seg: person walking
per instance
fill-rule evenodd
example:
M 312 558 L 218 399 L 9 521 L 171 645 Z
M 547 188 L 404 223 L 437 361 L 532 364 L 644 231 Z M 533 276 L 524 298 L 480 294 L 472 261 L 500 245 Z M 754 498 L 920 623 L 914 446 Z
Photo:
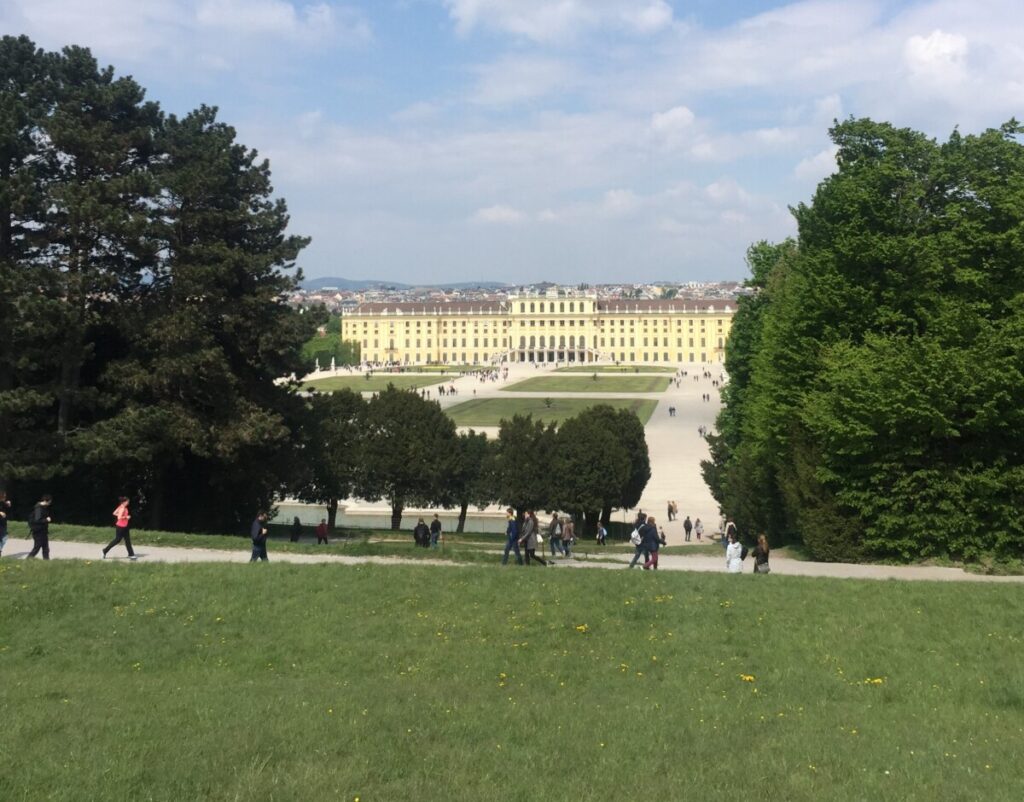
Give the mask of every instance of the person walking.
M 291 527 L 290 536 L 290 542 L 295 543 L 299 542 L 302 531 L 302 526 L 299 517 L 295 516 Z
M 514 551 L 518 565 L 524 565 L 519 546 L 519 529 L 513 508 L 509 507 L 507 510 L 506 542 L 501 564 L 507 565 L 510 551 Z
M 760 534 L 757 539 L 757 543 L 753 550 L 754 561 L 753 572 L 756 574 L 766 574 L 770 573 L 769 558 L 770 551 L 765 534 Z
M 670 523 L 673 519 L 673 514 L 672 510 L 673 510 L 672 502 L 670 500 L 667 504 L 667 519 Z
M 731 535 L 735 538 L 737 532 L 735 524 L 731 520 L 727 520 L 723 532 L 722 540 L 723 548 L 727 550 L 729 543 L 729 536 Z
M 28 520 L 29 529 L 33 539 L 33 547 L 26 558 L 34 558 L 41 550 L 44 560 L 50 560 L 49 536 L 49 525 L 52 521 L 50 508 L 52 501 L 51 496 L 47 494 L 42 496 L 33 509 Z
M 562 553 L 561 537 L 561 524 L 557 514 L 553 512 L 551 521 L 549 523 L 547 533 L 551 557 L 556 556 L 556 553 Z
M 315 531 L 318 546 L 321 544 L 328 545 L 328 528 L 326 519 L 321 519 L 321 520 Z
M 268 517 L 266 512 L 259 512 L 251 525 L 250 532 L 252 543 L 252 553 L 250 563 L 259 561 L 268 562 L 267 547 L 267 540 L 268 534 L 267 521 Z
M 430 537 L 431 547 L 436 549 L 442 536 L 442 525 L 436 512 L 430 525 Z
M 657 527 L 655 518 L 651 515 L 647 520 L 643 534 L 643 544 L 647 554 L 647 558 L 643 566 L 643 570 L 657 570 L 658 566 L 659 547 L 665 540 L 664 533 L 659 531 Z
M 598 521 L 596 535 L 597 545 L 602 546 L 606 546 L 607 531 L 602 522 Z
M 2 556 L 3 549 L 6 547 L 8 536 L 8 526 L 9 514 L 12 506 L 5 491 L 0 491 L 0 556 Z
M 690 542 L 693 525 L 688 515 L 684 518 L 683 526 L 684 530 L 685 542 Z
M 728 573 L 734 574 L 738 574 L 742 572 L 742 547 L 738 540 L 735 532 L 735 528 L 727 534 L 726 559 L 726 569 Z
M 531 560 L 547 567 L 547 563 L 543 558 L 536 556 L 537 538 L 539 530 L 539 523 L 533 510 L 527 510 L 525 516 L 522 530 L 522 534 L 519 539 L 519 544 L 525 547 L 525 561 L 526 565 L 531 565 Z
M 562 525 L 562 548 L 564 553 L 563 557 L 570 558 L 572 547 L 575 541 L 575 526 L 573 518 L 570 515 Z
M 646 514 L 639 512 L 635 524 L 634 532 L 631 536 L 631 541 L 636 549 L 632 560 L 629 566 L 630 569 L 635 566 L 639 560 L 640 556 L 643 555 L 646 563 L 647 555 L 644 549 L 644 535 L 647 518 Z
M 694 533 L 695 533 L 697 542 L 701 542 L 704 531 L 704 527 L 702 522 L 700 518 L 696 518 L 694 522 Z
M 107 557 L 108 552 L 120 542 L 124 541 L 130 560 L 137 560 L 130 539 L 130 520 L 129 499 L 121 495 L 118 500 L 118 505 L 112 514 L 115 519 L 115 535 L 113 539 L 102 551 L 103 560 Z

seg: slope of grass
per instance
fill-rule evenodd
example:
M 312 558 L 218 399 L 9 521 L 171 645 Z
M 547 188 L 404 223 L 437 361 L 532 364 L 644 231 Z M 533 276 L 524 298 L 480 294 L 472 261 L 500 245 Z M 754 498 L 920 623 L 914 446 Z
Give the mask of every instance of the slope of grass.
M 667 376 L 611 376 L 550 375 L 531 378 L 500 388 L 505 391 L 524 392 L 572 392 L 577 393 L 604 392 L 627 393 L 652 393 L 661 392 L 668 388 L 670 380 Z
M 504 398 L 474 399 L 449 407 L 444 410 L 458 426 L 498 426 L 503 419 L 510 419 L 515 415 L 530 415 L 545 422 L 558 424 L 590 407 L 600 404 L 609 405 L 617 409 L 626 408 L 635 412 L 643 425 L 648 422 L 658 403 L 650 399 L 555 398 L 548 399 L 538 398 Z
M 401 800 L 843 799 L 1018 799 L 1024 744 L 1024 598 L 1017 587 L 812 580 L 795 578 L 594 571 L 358 566 L 88 564 L 2 560 L 0 564 L 0 706 L 8 755 L 0 778 L 3 800 L 191 799 L 216 800 Z

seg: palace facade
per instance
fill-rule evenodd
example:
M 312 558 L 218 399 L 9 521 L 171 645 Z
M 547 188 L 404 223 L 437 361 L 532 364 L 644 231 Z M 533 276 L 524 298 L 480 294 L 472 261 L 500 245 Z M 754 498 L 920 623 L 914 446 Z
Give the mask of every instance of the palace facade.
M 547 296 L 512 296 L 502 301 L 364 303 L 342 317 L 341 338 L 359 343 L 362 361 L 384 365 L 469 364 L 499 364 L 505 362 L 548 362 L 571 363 L 610 362 L 668 364 L 722 362 L 736 301 L 679 299 L 663 300 L 600 300 L 591 295 Z

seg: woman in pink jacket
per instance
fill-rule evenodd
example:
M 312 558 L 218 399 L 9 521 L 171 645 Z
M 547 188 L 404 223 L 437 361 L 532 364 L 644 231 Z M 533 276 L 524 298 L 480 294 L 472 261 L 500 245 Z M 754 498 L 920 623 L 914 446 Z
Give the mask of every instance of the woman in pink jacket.
M 130 520 L 129 501 L 127 497 L 120 496 L 118 505 L 112 513 L 115 519 L 115 537 L 103 550 L 103 558 L 105 559 L 109 551 L 116 545 L 123 540 L 127 549 L 129 559 L 133 560 L 137 559 L 130 540 Z

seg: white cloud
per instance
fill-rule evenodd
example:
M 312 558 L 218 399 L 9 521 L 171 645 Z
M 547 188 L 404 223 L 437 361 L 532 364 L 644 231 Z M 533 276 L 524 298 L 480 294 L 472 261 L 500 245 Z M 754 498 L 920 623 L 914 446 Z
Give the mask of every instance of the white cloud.
M 202 0 L 196 9 L 195 20 L 200 27 L 227 31 L 237 35 L 257 35 L 285 36 L 306 41 L 325 39 L 336 35 L 353 42 L 367 41 L 373 37 L 368 23 L 358 14 L 349 9 L 333 6 L 324 2 L 299 7 L 285 0 Z
M 809 157 L 802 159 L 793 170 L 793 176 L 797 179 L 803 181 L 812 181 L 816 183 L 834 172 L 837 168 L 836 159 L 838 148 L 832 145 Z
M 664 0 L 443 0 L 460 35 L 467 35 L 478 29 L 497 31 L 537 42 L 556 42 L 574 38 L 588 30 L 604 28 L 625 30 L 641 34 L 655 33 L 671 25 L 673 18 L 672 7 Z
M 559 91 L 563 91 L 577 82 L 574 68 L 567 62 L 552 58 L 515 56 L 504 58 L 476 68 L 478 79 L 471 98 L 476 103 L 484 105 L 503 105 L 532 100 Z
M 968 40 L 959 34 L 949 34 L 937 29 L 926 36 L 914 35 L 907 39 L 904 48 L 904 58 L 908 68 L 913 76 L 938 83 L 963 80 L 965 76 L 968 51 Z
M 526 220 L 526 214 L 520 210 L 510 206 L 500 204 L 478 209 L 472 216 L 472 220 L 477 223 L 498 224 L 508 225 L 509 224 L 516 224 Z
M 676 106 L 666 111 L 655 113 L 651 116 L 650 129 L 656 140 L 668 147 L 676 147 L 682 144 L 691 134 L 695 118 L 694 114 L 687 106 Z

